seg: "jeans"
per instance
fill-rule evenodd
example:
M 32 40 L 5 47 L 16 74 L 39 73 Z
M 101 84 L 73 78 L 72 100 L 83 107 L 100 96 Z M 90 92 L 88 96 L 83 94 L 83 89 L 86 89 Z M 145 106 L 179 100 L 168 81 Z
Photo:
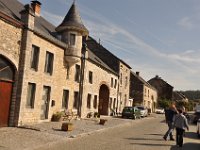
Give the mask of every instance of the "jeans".
M 183 144 L 183 135 L 185 130 L 180 128 L 176 128 L 176 144 L 180 146 L 181 148 Z
M 168 121 L 167 123 L 168 125 L 168 131 L 165 133 L 164 138 L 166 138 L 167 139 L 169 135 L 171 140 L 172 138 L 173 140 L 172 130 L 173 132 L 173 122 Z

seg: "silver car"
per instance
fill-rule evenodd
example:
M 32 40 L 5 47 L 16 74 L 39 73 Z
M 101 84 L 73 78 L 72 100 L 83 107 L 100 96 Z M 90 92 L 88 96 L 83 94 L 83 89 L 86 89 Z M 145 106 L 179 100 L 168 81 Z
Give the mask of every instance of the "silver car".
M 141 118 L 142 117 L 147 117 L 148 116 L 148 112 L 147 108 L 146 108 L 143 106 L 137 106 L 137 107 L 140 111 Z

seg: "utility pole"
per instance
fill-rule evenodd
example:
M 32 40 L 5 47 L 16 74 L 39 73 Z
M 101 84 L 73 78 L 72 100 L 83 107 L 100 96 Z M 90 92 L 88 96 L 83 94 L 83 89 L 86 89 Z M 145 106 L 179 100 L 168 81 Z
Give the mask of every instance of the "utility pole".
M 86 38 L 84 35 L 82 45 L 82 49 L 81 54 L 82 52 L 81 59 L 81 69 L 80 76 L 79 91 L 79 98 L 78 113 L 79 117 L 81 117 L 82 100 L 83 96 L 83 92 L 84 80 L 85 64 L 85 56 L 87 49 Z

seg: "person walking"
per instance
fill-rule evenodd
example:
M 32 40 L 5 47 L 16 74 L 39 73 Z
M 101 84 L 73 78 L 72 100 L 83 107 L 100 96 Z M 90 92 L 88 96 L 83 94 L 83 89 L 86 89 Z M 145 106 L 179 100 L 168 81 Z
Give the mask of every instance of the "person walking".
M 185 131 L 185 129 L 186 127 L 188 131 L 189 129 L 188 123 L 187 119 L 183 113 L 183 110 L 182 109 L 178 109 L 179 114 L 175 115 L 174 120 L 173 118 L 174 122 L 174 126 L 176 129 L 176 145 L 179 145 L 177 146 L 182 147 L 183 145 L 183 135 Z
M 167 131 L 163 137 L 164 140 L 166 141 L 168 138 L 169 135 L 170 139 L 170 140 L 174 141 L 173 135 L 172 132 L 174 128 L 173 126 L 174 124 L 173 119 L 176 114 L 177 114 L 177 110 L 175 104 L 176 103 L 172 103 L 170 108 L 165 110 L 165 116 L 166 122 L 168 126 L 168 130 Z

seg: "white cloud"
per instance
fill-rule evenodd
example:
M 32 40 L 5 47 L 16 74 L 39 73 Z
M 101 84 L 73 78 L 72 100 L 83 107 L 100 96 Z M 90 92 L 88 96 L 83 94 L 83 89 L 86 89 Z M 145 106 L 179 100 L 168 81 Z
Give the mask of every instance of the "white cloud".
M 132 59 L 124 60 L 134 68 L 136 67 L 142 71 L 146 77 L 150 78 L 154 75 L 159 74 L 163 75 L 163 78 L 168 77 L 172 82 L 177 80 L 177 87 L 179 88 L 182 86 L 183 82 L 187 82 L 186 76 L 193 74 L 197 75 L 200 74 L 199 68 L 200 62 L 200 50 L 189 50 L 179 53 L 173 53 L 169 54 L 161 52 L 160 50 L 146 43 L 142 40 L 129 31 L 126 30 L 118 25 L 114 23 L 110 20 L 90 9 L 86 8 L 82 5 L 81 14 L 85 14 L 85 18 L 84 23 L 89 30 L 91 35 L 98 39 L 99 37 L 104 42 L 111 45 L 115 49 L 125 52 L 131 55 L 135 55 L 135 51 L 139 52 L 142 55 L 147 55 L 152 57 L 149 59 L 159 60 L 163 61 L 158 63 L 163 63 L 163 64 L 167 63 L 172 65 L 167 68 L 168 69 L 159 67 L 157 64 L 148 64 L 145 66 L 141 65 L 142 62 L 135 63 Z M 59 22 L 63 21 L 63 17 L 48 12 L 42 11 L 45 18 L 54 24 L 58 25 L 58 21 Z M 189 29 L 193 28 L 194 26 L 189 18 L 186 17 L 180 20 L 178 24 L 183 27 Z M 176 77 L 169 77 L 176 72 Z M 168 72 L 167 74 L 164 72 Z M 189 87 L 189 82 L 188 85 Z
M 192 21 L 189 17 L 185 17 L 183 18 L 180 20 L 179 20 L 177 24 L 183 28 L 188 29 L 189 30 L 194 28 L 194 23 Z
M 47 20 L 56 26 L 60 24 L 64 18 L 61 16 L 55 14 L 49 13 L 51 12 L 45 11 L 43 10 L 41 13 L 42 16 Z

